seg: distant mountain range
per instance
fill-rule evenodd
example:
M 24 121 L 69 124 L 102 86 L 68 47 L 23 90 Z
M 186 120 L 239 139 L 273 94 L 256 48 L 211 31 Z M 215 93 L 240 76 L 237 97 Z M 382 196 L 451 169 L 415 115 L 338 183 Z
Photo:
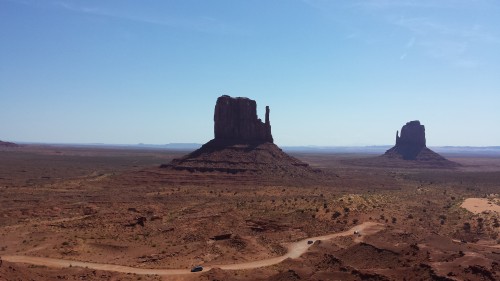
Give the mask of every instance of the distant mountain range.
M 372 154 L 383 154 L 386 150 L 390 149 L 393 145 L 365 146 L 317 146 L 312 145 L 308 146 L 280 146 L 285 152 L 298 153 L 302 152 L 307 153 L 349 153 Z M 22 143 L 22 144 L 45 145 L 61 146 L 84 147 L 90 146 L 108 148 L 132 148 L 155 149 L 176 150 L 191 151 L 200 148 L 203 144 L 195 143 L 180 143 L 158 144 L 146 144 L 142 143 L 136 144 L 114 144 L 92 143 L 82 144 L 60 143 L 54 143 L 50 144 L 44 143 Z M 465 146 L 431 146 L 430 148 L 438 153 L 451 155 L 456 154 L 488 156 L 500 156 L 500 146 L 487 146 L 483 147 Z

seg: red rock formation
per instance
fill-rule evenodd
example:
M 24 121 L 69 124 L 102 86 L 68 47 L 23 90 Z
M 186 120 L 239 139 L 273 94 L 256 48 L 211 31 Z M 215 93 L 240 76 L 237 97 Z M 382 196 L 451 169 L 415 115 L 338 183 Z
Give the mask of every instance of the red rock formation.
M 426 146 L 425 130 L 425 126 L 420 124 L 419 120 L 407 122 L 402 128 L 401 131 L 401 136 L 398 136 L 398 131 L 396 134 L 396 145 L 385 153 L 388 154 L 388 152 L 392 152 L 406 160 L 415 160 L 419 154 Z
M 216 102 L 214 117 L 214 138 L 199 149 L 179 159 L 174 159 L 171 163 L 161 165 L 161 167 L 177 171 L 202 172 L 220 172 L 234 174 L 244 173 L 251 174 L 265 174 L 269 176 L 284 177 L 291 175 L 295 177 L 307 177 L 317 172 L 307 164 L 286 154 L 277 146 L 273 142 L 269 117 L 269 107 L 266 107 L 265 123 L 256 117 L 256 101 L 246 98 L 234 98 L 227 96 L 220 96 Z
M 408 122 L 402 127 L 401 132 L 401 137 L 399 137 L 397 131 L 396 138 L 396 146 L 408 145 L 421 148 L 426 146 L 425 130 L 425 126 L 420 124 L 420 121 L 416 120 L 417 121 L 412 121 Z
M 384 157 L 389 158 L 407 160 L 414 160 L 422 162 L 434 163 L 438 166 L 446 166 L 450 167 L 459 165 L 456 163 L 448 160 L 426 147 L 425 126 L 420 124 L 420 121 L 417 120 L 408 122 L 401 128 L 401 137 L 396 132 L 396 145 L 385 152 Z
M 226 141 L 236 143 L 254 143 L 273 142 L 273 138 L 271 132 L 271 128 L 269 118 L 269 107 L 266 105 L 266 118 L 264 123 L 259 119 L 257 118 L 256 107 L 256 102 L 250 99 L 241 97 L 234 98 L 225 95 L 218 98 L 215 108 L 214 119 L 214 128 L 215 140 L 223 142 Z

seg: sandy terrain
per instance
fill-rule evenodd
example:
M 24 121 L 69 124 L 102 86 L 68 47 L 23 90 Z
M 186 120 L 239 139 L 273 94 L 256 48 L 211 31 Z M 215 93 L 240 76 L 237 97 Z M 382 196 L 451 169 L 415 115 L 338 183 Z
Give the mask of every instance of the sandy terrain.
M 383 226 L 378 223 L 367 222 L 360 225 L 356 226 L 349 230 L 339 233 L 330 234 L 322 236 L 309 238 L 287 245 L 288 251 L 285 255 L 273 258 L 242 263 L 205 266 L 203 270 L 210 270 L 213 268 L 219 268 L 225 270 L 230 270 L 253 269 L 277 264 L 289 258 L 296 259 L 306 252 L 312 244 L 307 241 L 324 241 L 343 236 L 353 235 L 354 231 L 362 232 L 365 235 L 373 234 L 380 230 Z M 120 272 L 123 273 L 131 273 L 145 275 L 162 275 L 166 276 L 188 274 L 196 274 L 187 269 L 155 269 L 137 268 L 117 265 L 75 261 L 63 259 L 56 259 L 39 257 L 21 256 L 2 256 L 3 260 L 16 263 L 24 263 L 42 266 L 56 267 L 61 268 L 74 266 L 93 269 Z
M 465 199 L 461 206 L 471 212 L 477 214 L 484 212 L 489 212 L 489 211 L 493 212 L 500 213 L 500 197 L 498 198 L 469 198 Z
M 471 198 L 486 198 L 499 191 L 500 171 L 490 167 L 500 167 L 500 159 L 492 157 L 485 159 L 466 157 L 450 159 L 463 165 L 456 169 L 437 169 L 425 167 L 381 167 L 350 164 L 349 159 L 362 159 L 364 155 L 342 154 L 298 154 L 294 156 L 316 168 L 321 168 L 326 176 L 316 181 L 292 180 L 243 174 L 175 172 L 158 168 L 164 163 L 185 153 L 155 150 L 111 149 L 29 146 L 0 151 L 0 256 L 4 257 L 0 270 L 0 280 L 286 280 L 400 280 L 404 277 L 410 280 L 498 280 L 500 253 L 499 216 L 497 212 L 471 212 L 461 206 Z M 202 273 L 171 276 L 154 274 L 138 275 L 110 270 L 110 266 L 139 273 L 159 273 L 151 270 L 181 270 L 185 273 L 196 264 L 206 267 Z M 372 225 L 369 229 L 361 230 L 361 237 L 353 235 L 353 226 Z

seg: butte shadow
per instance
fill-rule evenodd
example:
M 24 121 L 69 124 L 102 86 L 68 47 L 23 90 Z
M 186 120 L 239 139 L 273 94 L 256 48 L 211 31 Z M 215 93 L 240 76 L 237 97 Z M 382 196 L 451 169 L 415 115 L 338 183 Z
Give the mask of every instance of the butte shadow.
M 426 144 L 425 126 L 420 124 L 420 121 L 416 120 L 405 123 L 401 130 L 401 135 L 399 135 L 399 131 L 396 132 L 396 144 L 382 155 L 381 156 L 361 159 L 355 159 L 343 161 L 350 164 L 365 166 L 395 167 L 404 168 L 454 168 L 460 166 L 460 164 L 449 160 L 428 148 Z
M 268 178 L 278 178 L 313 179 L 321 172 L 311 167 L 307 164 L 283 152 L 273 141 L 269 116 L 271 110 L 266 106 L 265 122 L 258 119 L 256 111 L 256 101 L 242 97 L 232 97 L 224 95 L 217 99 L 214 116 L 214 138 L 205 144 L 199 149 L 181 158 L 175 159 L 168 164 L 160 165 L 163 169 L 182 172 L 186 171 L 193 174 L 208 173 L 261 176 Z

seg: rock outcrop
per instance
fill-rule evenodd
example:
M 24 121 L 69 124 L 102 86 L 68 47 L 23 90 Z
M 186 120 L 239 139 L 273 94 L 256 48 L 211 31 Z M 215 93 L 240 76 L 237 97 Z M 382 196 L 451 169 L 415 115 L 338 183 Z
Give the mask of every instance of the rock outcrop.
M 266 106 L 266 110 L 265 123 L 258 119 L 256 111 L 257 106 L 255 101 L 250 99 L 241 97 L 234 98 L 224 95 L 217 99 L 214 116 L 214 139 L 221 142 L 225 141 L 235 143 L 261 143 L 268 142 L 273 143 L 273 138 L 271 132 L 271 127 L 269 117 L 270 110 L 268 106 Z
M 401 129 L 401 136 L 398 131 L 396 134 L 396 145 L 390 149 L 386 151 L 383 157 L 393 159 L 412 160 L 420 162 L 424 162 L 438 166 L 445 166 L 449 167 L 459 165 L 456 163 L 448 160 L 442 156 L 426 147 L 425 126 L 420 124 L 418 120 L 407 122 Z
M 217 99 L 214 116 L 214 138 L 199 149 L 179 159 L 174 159 L 171 163 L 161 165 L 162 168 L 178 171 L 201 172 L 219 172 L 233 174 L 265 174 L 269 176 L 285 177 L 290 174 L 294 177 L 303 177 L 318 172 L 305 163 L 286 154 L 277 146 L 273 142 L 269 117 L 269 107 L 266 107 L 265 123 L 256 117 L 256 101 L 246 98 L 235 98 L 224 95 Z
M 0 147 L 18 147 L 19 145 L 15 143 L 9 142 L 5 142 L 0 140 Z
M 420 124 L 421 123 L 417 120 L 408 122 L 402 127 L 401 132 L 401 136 L 398 136 L 398 130 L 396 136 L 396 146 L 404 146 L 425 147 L 426 145 L 425 130 L 425 126 Z
M 401 136 L 398 135 L 400 131 L 397 131 L 396 136 L 396 145 L 385 153 L 388 154 L 388 152 L 394 152 L 406 160 L 416 160 L 420 152 L 426 148 L 425 126 L 420 124 L 419 120 L 407 122 L 402 128 L 401 131 Z

